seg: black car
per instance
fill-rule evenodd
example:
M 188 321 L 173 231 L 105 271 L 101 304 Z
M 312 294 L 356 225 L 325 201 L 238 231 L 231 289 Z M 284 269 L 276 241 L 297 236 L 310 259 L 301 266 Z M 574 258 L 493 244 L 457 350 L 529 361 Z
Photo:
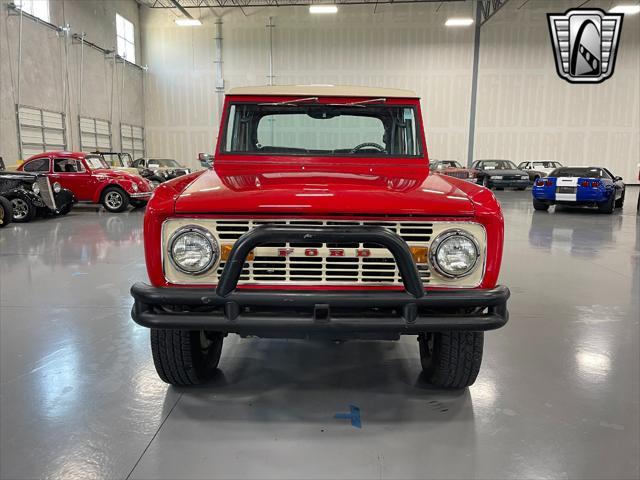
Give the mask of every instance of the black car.
M 525 171 L 517 168 L 514 163 L 508 160 L 478 160 L 473 163 L 472 167 L 478 171 L 477 176 L 477 183 L 489 188 L 495 188 L 499 190 L 506 188 L 514 188 L 518 190 L 524 190 L 530 185 L 529 174 Z
M 52 186 L 47 175 L 27 172 L 5 171 L 0 171 L 0 197 L 6 199 L 10 204 L 12 221 L 19 222 L 27 222 L 33 220 L 36 216 L 55 215 L 66 215 L 72 209 L 75 199 L 71 191 L 63 188 L 56 181 Z M 1 209 L 6 212 L 5 206 Z

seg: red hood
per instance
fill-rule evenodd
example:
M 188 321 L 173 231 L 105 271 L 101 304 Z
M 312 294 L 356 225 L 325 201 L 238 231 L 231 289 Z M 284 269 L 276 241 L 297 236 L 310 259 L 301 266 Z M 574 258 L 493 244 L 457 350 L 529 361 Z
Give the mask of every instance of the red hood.
M 472 216 L 474 212 L 473 204 L 469 198 L 469 190 L 477 187 L 438 175 L 430 175 L 426 166 L 408 166 L 388 167 L 341 165 L 323 166 L 270 164 L 245 166 L 225 164 L 206 171 L 189 184 L 175 202 L 175 213 L 247 213 L 256 214 L 269 213 L 324 214 L 373 214 L 403 216 L 411 214 L 437 216 Z

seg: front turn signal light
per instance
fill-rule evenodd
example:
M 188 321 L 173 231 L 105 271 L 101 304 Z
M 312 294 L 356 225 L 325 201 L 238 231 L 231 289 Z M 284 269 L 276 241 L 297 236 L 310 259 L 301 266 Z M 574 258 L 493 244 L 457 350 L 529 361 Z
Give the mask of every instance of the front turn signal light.
M 225 244 L 221 245 L 221 260 L 226 262 L 228 259 L 232 250 L 233 246 L 232 244 Z M 254 257 L 255 256 L 253 251 L 252 251 L 246 256 L 246 261 L 253 261 Z
M 410 250 L 415 263 L 427 263 L 428 255 L 428 248 L 426 247 L 419 247 L 413 246 L 409 248 L 411 249 Z

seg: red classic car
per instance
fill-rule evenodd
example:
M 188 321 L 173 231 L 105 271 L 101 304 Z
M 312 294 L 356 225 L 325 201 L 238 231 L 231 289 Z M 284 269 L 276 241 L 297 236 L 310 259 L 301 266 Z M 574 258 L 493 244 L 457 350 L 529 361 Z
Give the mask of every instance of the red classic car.
M 430 164 L 430 170 L 435 172 L 454 177 L 463 179 L 467 179 L 476 182 L 477 170 L 463 167 L 460 163 L 454 160 L 435 160 L 431 159 Z
M 149 204 L 144 222 L 146 264 L 151 284 L 137 283 L 132 287 L 134 321 L 151 329 L 151 345 L 156 372 L 164 381 L 176 385 L 198 385 L 212 378 L 217 367 L 224 337 L 231 332 L 241 336 L 346 339 L 360 338 L 396 340 L 402 335 L 417 335 L 424 378 L 438 387 L 462 388 L 472 384 L 480 372 L 484 331 L 502 327 L 509 319 L 506 305 L 510 290 L 497 284 L 503 250 L 503 219 L 499 205 L 491 191 L 468 181 L 430 173 L 418 96 L 411 91 L 360 87 L 309 86 L 238 87 L 227 94 L 213 168 L 183 176 L 159 186 Z
M 100 155 L 77 152 L 47 152 L 30 157 L 17 169 L 29 172 L 47 173 L 52 183 L 57 182 L 63 187 L 71 190 L 79 202 L 101 203 L 108 212 L 123 212 L 130 204 L 134 207 L 141 207 L 145 205 L 152 193 L 152 188 L 149 182 L 141 176 L 111 169 Z

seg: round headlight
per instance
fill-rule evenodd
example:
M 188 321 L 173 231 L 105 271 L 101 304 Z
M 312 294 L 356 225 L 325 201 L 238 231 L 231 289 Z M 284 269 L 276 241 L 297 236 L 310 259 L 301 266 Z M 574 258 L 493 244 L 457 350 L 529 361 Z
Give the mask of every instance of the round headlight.
M 37 196 L 40 192 L 40 188 L 38 184 L 36 183 L 35 182 L 32 186 L 32 190 Z
M 193 225 L 189 225 L 180 229 L 173 234 L 169 241 L 169 256 L 174 266 L 183 273 L 198 275 L 208 271 L 217 264 L 220 256 L 219 246 L 216 240 L 210 232 L 203 228 Z
M 52 186 L 53 190 L 56 194 L 61 192 L 62 188 L 60 184 L 58 182 L 54 182 Z
M 437 236 L 432 243 L 430 251 L 430 260 L 437 272 L 446 277 L 451 278 L 460 278 L 469 275 L 475 268 L 480 255 L 478 243 L 472 235 L 466 232 L 459 230 L 448 230 Z

